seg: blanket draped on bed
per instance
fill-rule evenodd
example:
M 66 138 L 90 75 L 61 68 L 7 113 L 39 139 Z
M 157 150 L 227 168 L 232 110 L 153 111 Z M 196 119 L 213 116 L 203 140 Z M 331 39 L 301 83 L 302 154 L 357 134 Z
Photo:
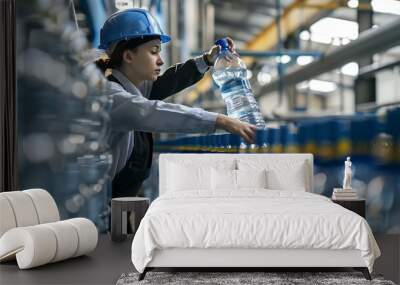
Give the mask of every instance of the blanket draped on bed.
M 194 191 L 175 192 L 166 193 L 154 201 L 143 219 L 134 238 L 132 246 L 132 261 L 136 269 L 141 273 L 152 258 L 155 249 L 176 248 L 248 248 L 299 249 L 359 249 L 368 269 L 372 272 L 374 260 L 380 256 L 380 252 L 369 226 L 364 218 L 334 203 L 324 196 L 300 191 L 284 191 L 260 189 L 250 189 L 238 191 L 213 193 Z

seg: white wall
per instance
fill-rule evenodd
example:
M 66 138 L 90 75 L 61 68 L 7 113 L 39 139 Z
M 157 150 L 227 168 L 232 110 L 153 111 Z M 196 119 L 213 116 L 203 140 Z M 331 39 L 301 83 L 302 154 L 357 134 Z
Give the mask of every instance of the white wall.
M 396 69 L 383 71 L 377 74 L 376 78 L 377 80 L 377 103 L 379 104 L 392 102 L 396 101 L 400 101 L 400 67 L 394 68 Z
M 259 105 L 260 110 L 263 115 L 271 115 L 274 111 L 277 112 L 287 111 L 288 109 L 287 97 L 285 95 L 282 99 L 282 104 L 279 106 L 279 100 L 278 93 L 275 92 L 265 96 L 257 98 Z
M 350 89 L 345 89 L 344 92 L 343 96 L 344 104 L 344 113 L 348 114 L 352 114 L 354 111 L 354 91 Z M 328 103 L 327 101 L 328 109 L 329 110 L 331 110 L 340 111 L 341 107 L 341 96 L 339 91 L 335 91 L 327 97 Z

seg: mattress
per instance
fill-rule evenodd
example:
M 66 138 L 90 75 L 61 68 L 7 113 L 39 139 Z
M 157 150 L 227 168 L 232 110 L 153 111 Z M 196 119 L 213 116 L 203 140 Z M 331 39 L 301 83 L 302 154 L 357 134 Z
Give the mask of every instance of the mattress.
M 152 259 L 155 250 L 173 248 L 211 249 L 226 248 L 267 249 L 308 249 L 359 250 L 368 269 L 372 272 L 374 260 L 379 257 L 380 252 L 369 226 L 364 218 L 334 203 L 329 199 L 320 195 L 306 192 L 260 189 L 244 189 L 238 191 L 215 193 L 209 194 L 197 191 L 171 192 L 166 193 L 155 200 L 142 220 L 132 244 L 132 261 L 136 269 L 141 273 Z

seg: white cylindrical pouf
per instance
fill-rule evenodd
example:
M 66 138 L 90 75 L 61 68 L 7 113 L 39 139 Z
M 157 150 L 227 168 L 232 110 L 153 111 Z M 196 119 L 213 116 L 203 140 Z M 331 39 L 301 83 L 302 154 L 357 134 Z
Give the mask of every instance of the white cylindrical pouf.
M 17 263 L 20 269 L 26 269 L 39 266 L 51 262 L 56 254 L 57 243 L 55 233 L 50 229 L 41 225 L 34 226 L 15 228 L 8 231 L 4 234 L 0 240 L 0 257 L 4 257 L 4 254 L 16 254 Z
M 16 221 L 14 213 L 10 203 L 7 198 L 6 198 L 1 195 L 2 193 L 0 195 L 0 238 L 6 232 L 10 229 L 14 228 L 18 225 L 16 225 Z
M 56 254 L 51 262 L 55 262 L 73 257 L 76 252 L 78 248 L 78 235 L 75 229 L 71 224 L 64 221 L 57 222 L 40 225 L 46 227 L 52 230 L 56 236 L 57 246 Z
M 73 257 L 76 257 L 85 254 L 95 249 L 97 245 L 98 239 L 98 232 L 96 227 L 93 222 L 87 219 L 83 218 L 76 218 L 72 219 L 66 220 L 64 222 L 70 223 L 76 230 L 78 234 L 79 241 L 78 242 L 78 249 Z
M 9 201 L 14 213 L 17 227 L 22 227 L 36 225 L 39 223 L 38 216 L 37 212 L 32 200 L 29 195 L 21 191 L 13 191 L 9 192 L 4 192 L 0 194 Z
M 54 200 L 50 194 L 46 191 L 42 189 L 28 189 L 21 192 L 28 194 L 31 198 L 33 202 L 36 209 L 37 215 L 38 213 L 39 224 L 55 222 L 60 220 L 59 212 L 56 204 Z

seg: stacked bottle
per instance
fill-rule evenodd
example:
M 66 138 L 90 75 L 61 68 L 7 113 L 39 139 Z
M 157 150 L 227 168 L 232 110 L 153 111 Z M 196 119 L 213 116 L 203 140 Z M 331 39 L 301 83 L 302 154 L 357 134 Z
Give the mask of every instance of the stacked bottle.
M 351 155 L 351 150 L 350 129 L 350 120 L 346 119 L 341 119 L 343 120 L 335 120 L 334 122 L 335 126 L 336 146 L 335 145 L 336 153 L 336 159 L 341 161 L 346 157 Z
M 371 156 L 371 150 L 378 133 L 379 124 L 376 115 L 367 115 L 369 116 L 364 115 L 365 116 L 356 116 L 351 119 L 351 135 L 352 147 L 351 145 L 352 152 L 352 156 L 357 156 L 361 157 L 366 158 Z
M 389 160 L 391 163 L 400 164 L 400 123 L 399 125 L 400 119 L 400 107 L 388 109 L 385 122 L 386 126 L 386 132 L 388 136 L 387 141 L 386 139 L 385 149 L 384 153 L 388 155 Z
M 258 148 L 257 148 L 259 153 L 266 153 L 269 151 L 268 142 L 268 133 L 267 129 L 260 129 L 256 131 L 256 143 Z
M 281 139 L 281 129 L 279 128 L 268 128 L 268 134 L 267 138 L 268 138 L 267 144 L 269 145 L 271 154 L 272 153 L 280 153 L 283 151 Z

